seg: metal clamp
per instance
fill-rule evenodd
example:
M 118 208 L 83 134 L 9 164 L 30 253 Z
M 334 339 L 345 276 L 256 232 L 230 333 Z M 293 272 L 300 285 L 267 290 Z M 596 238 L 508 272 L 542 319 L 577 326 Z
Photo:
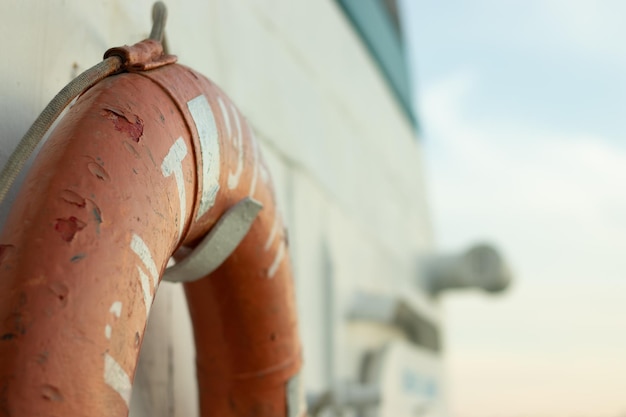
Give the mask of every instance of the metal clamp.
M 246 235 L 260 211 L 263 207 L 261 203 L 249 197 L 246 197 L 227 210 L 193 251 L 183 259 L 165 270 L 163 280 L 171 282 L 191 282 L 204 277 L 214 271 L 229 257 Z

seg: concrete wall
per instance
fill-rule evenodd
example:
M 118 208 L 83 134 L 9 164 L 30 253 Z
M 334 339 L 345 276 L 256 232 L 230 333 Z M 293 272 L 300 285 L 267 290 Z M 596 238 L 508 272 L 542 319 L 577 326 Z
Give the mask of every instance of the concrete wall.
M 179 61 L 211 77 L 233 98 L 256 131 L 277 188 L 279 202 L 288 226 L 291 252 L 294 263 L 306 363 L 305 374 L 308 390 L 317 393 L 339 379 L 356 379 L 365 347 L 375 347 L 400 336 L 383 327 L 346 320 L 351 301 L 358 290 L 407 295 L 425 316 L 439 324 L 438 306 L 417 291 L 413 282 L 417 256 L 431 250 L 432 241 L 422 174 L 420 143 L 367 52 L 333 0 L 222 0 L 198 1 L 171 0 L 167 2 L 170 15 L 166 31 L 171 52 L 179 55 Z M 5 58 L 0 61 L 1 88 L 0 101 L 0 163 L 4 163 L 15 144 L 50 98 L 76 74 L 97 62 L 108 47 L 133 43 L 149 35 L 151 1 L 30 0 L 0 2 L 0 34 Z M 164 283 L 159 289 L 142 352 L 131 409 L 133 416 L 193 416 L 197 412 L 191 331 L 181 286 Z M 0 213 L 3 220 L 8 207 L 6 203 Z

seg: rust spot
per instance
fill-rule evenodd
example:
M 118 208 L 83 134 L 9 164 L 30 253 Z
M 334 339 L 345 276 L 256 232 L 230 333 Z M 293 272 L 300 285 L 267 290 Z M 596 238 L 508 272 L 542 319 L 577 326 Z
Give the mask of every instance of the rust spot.
M 12 245 L 0 244 L 0 264 L 5 260 L 6 260 L 11 253 L 15 250 L 15 246 Z
M 56 297 L 59 301 L 62 307 L 65 307 L 67 303 L 67 298 L 69 294 L 69 288 L 64 284 L 60 282 L 56 282 L 49 285 L 48 288 Z
M 133 115 L 135 120 L 131 121 L 124 115 L 118 112 L 108 109 L 103 109 L 102 115 L 113 121 L 116 130 L 126 133 L 130 136 L 133 141 L 138 142 L 142 136 L 143 132 L 143 121 L 137 115 Z
M 86 254 L 82 253 L 80 253 L 74 256 L 70 259 L 70 262 L 77 262 L 81 260 L 86 257 Z
M 56 402 L 63 402 L 64 398 L 59 389 L 51 385 L 46 384 L 42 386 L 41 393 L 43 398 L 49 401 Z
M 76 205 L 77 207 L 84 208 L 86 204 L 86 200 L 81 196 L 75 192 L 67 189 L 61 192 L 61 198 L 66 202 L 70 204 Z
M 82 230 L 87 224 L 73 216 L 67 218 L 56 218 L 55 230 L 61 234 L 62 239 L 68 242 L 72 241 L 74 237 L 77 232 Z
M 16 334 L 12 333 L 6 333 L 1 336 L 0 335 L 0 340 L 6 341 L 11 340 L 17 336 Z
M 88 164 L 88 168 L 91 173 L 95 176 L 101 180 L 110 181 L 110 177 L 106 171 L 100 165 L 95 162 L 89 162 Z

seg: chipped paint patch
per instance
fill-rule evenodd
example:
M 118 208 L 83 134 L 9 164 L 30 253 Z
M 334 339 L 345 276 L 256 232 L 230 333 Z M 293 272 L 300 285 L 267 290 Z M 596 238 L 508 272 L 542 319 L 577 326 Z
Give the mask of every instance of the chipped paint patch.
M 64 398 L 59 389 L 58 388 L 48 384 L 46 384 L 41 387 L 41 393 L 43 398 L 49 401 L 54 402 L 63 402 Z
M 139 153 L 137 151 L 133 145 L 129 142 L 124 140 L 123 145 L 128 152 L 136 158 L 139 159 L 140 157 Z
M 111 180 L 109 175 L 105 169 L 102 166 L 95 162 L 92 161 L 87 164 L 87 167 L 91 174 L 92 174 L 100 180 L 106 181 L 110 181 Z
M 112 328 L 108 323 L 105 327 L 105 335 L 106 339 L 110 339 L 112 334 Z
M 77 233 L 85 228 L 86 223 L 80 220 L 73 216 L 66 218 L 57 218 L 54 228 L 61 236 L 61 238 L 67 242 L 71 242 Z
M 86 200 L 82 196 L 72 190 L 66 189 L 61 192 L 61 197 L 64 201 L 68 203 L 76 206 L 80 208 L 84 208 L 86 204 Z
M 74 263 L 79 261 L 86 257 L 86 254 L 84 253 L 80 253 L 78 254 L 73 256 L 70 260 L 70 262 Z
M 143 134 L 144 125 L 143 120 L 136 115 L 132 115 L 131 118 L 135 120 L 132 121 L 122 113 L 109 109 L 103 109 L 102 115 L 112 121 L 116 130 L 128 134 L 131 139 L 135 142 L 139 142 Z
M 100 224 L 102 223 L 102 215 L 101 211 L 98 206 L 95 205 L 95 203 L 94 203 L 94 207 L 92 210 L 92 214 L 97 223 Z
M 66 307 L 68 300 L 67 300 L 69 293 L 69 289 L 67 285 L 61 282 L 54 282 L 50 284 L 49 283 L 48 288 L 53 295 L 57 298 L 62 307 Z
M 105 353 L 104 376 L 105 383 L 120 395 L 128 408 L 132 389 L 131 381 L 128 375 L 115 359 L 107 353 Z

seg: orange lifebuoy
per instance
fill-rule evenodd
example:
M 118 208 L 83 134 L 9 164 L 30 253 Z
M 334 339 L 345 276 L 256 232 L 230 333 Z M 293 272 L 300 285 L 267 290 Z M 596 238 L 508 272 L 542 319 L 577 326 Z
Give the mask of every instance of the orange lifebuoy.
M 240 244 L 215 271 L 198 280 L 184 284 L 194 329 L 201 416 L 300 416 L 303 406 L 291 398 L 302 361 L 286 236 L 274 201 L 273 188 L 250 126 L 218 86 L 196 72 L 166 59 L 142 72 L 126 72 L 106 78 L 82 95 L 55 128 L 33 165 L 0 236 L 0 416 L 127 416 L 132 381 L 150 308 L 161 277 L 171 256 L 181 247 L 194 248 L 227 210 L 245 198 L 252 198 L 264 206 Z

